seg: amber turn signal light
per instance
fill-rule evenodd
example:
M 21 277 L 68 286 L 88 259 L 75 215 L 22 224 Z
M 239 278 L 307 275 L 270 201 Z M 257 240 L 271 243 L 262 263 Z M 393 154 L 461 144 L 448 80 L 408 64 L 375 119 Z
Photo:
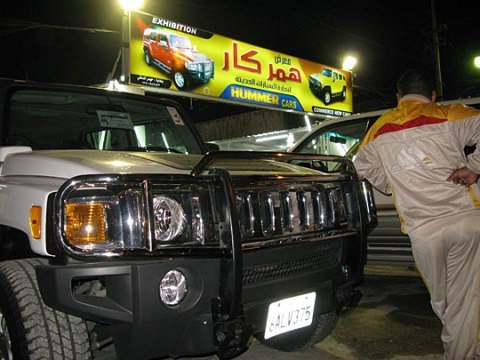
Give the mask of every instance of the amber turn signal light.
M 87 203 L 71 203 L 66 205 L 66 238 L 72 245 L 83 246 L 90 244 L 103 244 L 107 241 L 106 222 L 103 204 L 92 202 Z
M 29 220 L 30 224 L 30 228 L 31 236 L 35 239 L 40 239 L 41 237 L 41 222 L 42 210 L 41 206 L 33 205 L 30 210 Z

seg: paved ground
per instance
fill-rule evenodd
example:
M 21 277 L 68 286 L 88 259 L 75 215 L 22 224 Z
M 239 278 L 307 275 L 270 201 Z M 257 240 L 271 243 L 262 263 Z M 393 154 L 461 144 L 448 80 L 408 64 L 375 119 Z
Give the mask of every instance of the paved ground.
M 434 314 L 430 307 L 429 296 L 423 283 L 415 270 L 393 267 L 369 266 L 366 272 L 366 280 L 362 288 L 363 296 L 358 307 L 341 318 L 334 333 L 317 346 L 318 349 L 334 355 L 339 359 L 357 359 L 361 360 L 386 359 L 443 359 L 443 353 L 442 344 L 440 340 L 441 322 Z
M 441 324 L 431 310 L 428 294 L 416 271 L 408 268 L 383 266 L 368 266 L 366 272 L 366 281 L 360 288 L 364 294 L 357 308 L 341 317 L 335 331 L 323 341 L 307 352 L 297 353 L 283 353 L 265 347 L 255 341 L 248 351 L 237 358 L 239 360 L 292 360 L 412 360 L 416 359 L 431 360 L 443 359 L 442 345 L 440 340 Z M 196 360 L 213 360 L 217 357 L 203 357 Z

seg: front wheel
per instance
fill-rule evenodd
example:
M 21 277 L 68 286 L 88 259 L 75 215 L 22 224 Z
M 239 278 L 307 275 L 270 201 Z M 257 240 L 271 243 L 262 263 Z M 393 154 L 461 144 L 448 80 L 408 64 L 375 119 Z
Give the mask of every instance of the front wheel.
M 41 298 L 36 277 L 35 266 L 46 263 L 43 259 L 25 259 L 0 262 L 0 359 L 51 359 L 55 360 L 74 359 L 92 359 L 91 348 L 86 324 L 84 320 L 55 310 L 45 305 Z
M 174 76 L 174 80 L 176 87 L 180 90 L 185 90 L 187 87 L 188 89 L 188 80 L 184 73 L 180 71 L 175 71 Z
M 324 339 L 325 338 L 332 333 L 336 326 L 338 319 L 337 311 L 332 311 L 327 313 L 318 315 L 312 324 L 308 327 L 292 331 L 292 332 L 282 334 L 270 339 L 266 340 L 263 337 L 263 333 L 256 336 L 259 341 L 265 345 L 280 351 L 288 352 L 303 351 L 307 350 Z
M 144 51 L 145 61 L 148 66 L 151 66 L 152 64 L 152 60 L 151 55 L 149 51 L 150 50 L 145 49 Z
M 331 97 L 331 93 L 329 89 L 325 89 L 323 92 L 323 101 L 325 105 L 329 105 L 332 99 Z

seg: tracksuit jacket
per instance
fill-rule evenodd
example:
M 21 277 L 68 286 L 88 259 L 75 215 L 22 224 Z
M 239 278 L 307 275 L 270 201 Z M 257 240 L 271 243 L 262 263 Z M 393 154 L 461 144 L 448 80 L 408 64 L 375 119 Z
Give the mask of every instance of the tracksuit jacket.
M 408 95 L 403 97 L 398 106 L 386 113 L 374 123 L 364 139 L 355 161 L 355 166 L 359 174 L 368 179 L 371 184 L 384 193 L 393 193 L 394 201 L 402 223 L 403 230 L 407 233 L 425 224 L 430 220 L 480 208 L 480 193 L 477 186 L 465 187 L 445 181 L 455 169 L 466 166 L 480 175 L 480 146 L 467 157 L 464 152 L 465 146 L 476 145 L 480 140 L 480 110 L 459 104 L 451 105 L 439 105 L 420 95 Z

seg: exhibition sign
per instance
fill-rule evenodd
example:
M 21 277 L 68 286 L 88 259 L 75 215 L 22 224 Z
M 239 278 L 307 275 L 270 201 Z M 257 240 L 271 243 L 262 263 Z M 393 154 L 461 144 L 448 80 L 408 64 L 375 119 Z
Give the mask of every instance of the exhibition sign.
M 130 82 L 148 87 L 189 93 L 199 96 L 213 97 L 227 101 L 245 103 L 257 106 L 341 116 L 352 113 L 352 76 L 350 72 L 309 61 L 235 40 L 174 21 L 141 12 L 132 12 L 130 24 Z

